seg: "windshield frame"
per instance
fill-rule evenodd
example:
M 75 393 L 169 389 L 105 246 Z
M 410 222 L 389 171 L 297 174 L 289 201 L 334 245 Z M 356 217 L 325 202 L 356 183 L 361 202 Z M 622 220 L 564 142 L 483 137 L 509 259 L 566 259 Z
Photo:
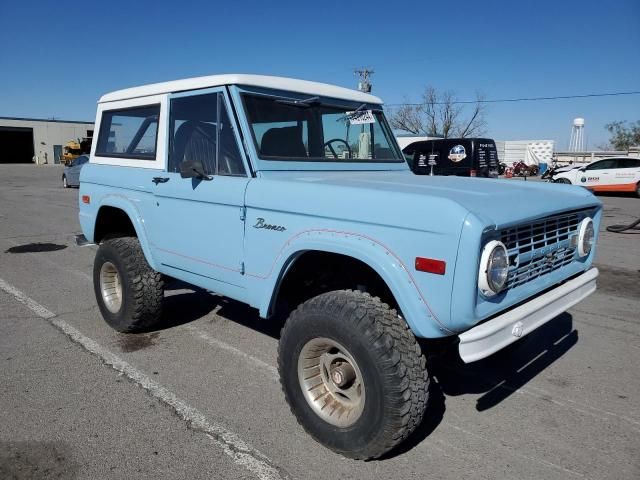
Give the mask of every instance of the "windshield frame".
M 241 122 L 246 134 L 252 140 L 246 142 L 246 147 L 253 149 L 252 156 L 260 165 L 256 165 L 256 170 L 393 170 L 404 170 L 408 167 L 391 128 L 388 123 L 381 104 L 360 102 L 281 90 L 276 90 L 242 86 L 233 89 L 232 96 L 242 110 Z M 245 100 L 250 97 L 266 97 L 271 99 L 297 102 L 301 104 L 299 108 L 312 108 L 318 104 L 324 107 L 342 109 L 346 111 L 365 110 L 372 110 L 378 114 L 376 118 L 389 143 L 389 147 L 396 156 L 396 159 L 351 159 L 324 157 L 285 157 L 265 156 L 260 154 L 260 148 L 254 130 L 249 122 L 250 118 Z M 303 103 L 314 97 L 310 107 L 305 107 Z

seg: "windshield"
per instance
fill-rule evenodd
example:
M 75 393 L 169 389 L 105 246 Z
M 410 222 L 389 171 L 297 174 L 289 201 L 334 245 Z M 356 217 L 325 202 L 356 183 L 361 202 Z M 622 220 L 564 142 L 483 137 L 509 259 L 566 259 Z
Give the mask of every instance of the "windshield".
M 395 144 L 389 127 L 378 105 L 340 105 L 339 101 L 329 100 L 325 103 L 317 97 L 296 99 L 261 95 L 244 94 L 243 101 L 256 149 L 260 157 L 267 160 L 283 160 L 333 162 L 403 162 Z

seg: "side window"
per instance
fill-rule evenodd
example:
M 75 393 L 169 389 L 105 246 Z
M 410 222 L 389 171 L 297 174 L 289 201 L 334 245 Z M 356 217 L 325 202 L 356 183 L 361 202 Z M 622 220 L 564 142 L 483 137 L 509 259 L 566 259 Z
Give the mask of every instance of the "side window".
M 168 170 L 172 172 L 180 172 L 180 164 L 185 161 L 201 161 L 206 174 L 213 175 L 216 171 L 217 123 L 218 93 L 198 95 L 177 98 L 171 100 L 170 111 L 170 137 Z
M 104 111 L 102 115 L 100 130 L 96 151 L 96 156 L 102 156 L 149 160 L 155 160 L 156 156 L 158 121 L 160 110 L 160 104 L 125 109 Z
M 231 121 L 224 103 L 220 96 L 220 121 L 219 146 L 218 175 L 242 176 L 246 175 L 243 163 L 234 132 L 233 124 Z
M 202 163 L 205 173 L 212 175 L 245 175 L 244 167 L 234 134 L 233 127 L 223 101 L 222 95 L 215 93 L 182 97 L 171 100 L 170 112 L 170 140 L 168 170 L 172 172 L 179 172 L 181 163 L 187 161 L 198 161 Z
M 618 168 L 639 168 L 640 166 L 640 159 L 629 158 L 625 158 L 623 159 L 619 159 L 620 164 Z
M 612 159 L 608 159 L 606 160 L 602 160 L 594 163 L 586 167 L 586 170 L 598 170 L 616 168 L 616 160 Z

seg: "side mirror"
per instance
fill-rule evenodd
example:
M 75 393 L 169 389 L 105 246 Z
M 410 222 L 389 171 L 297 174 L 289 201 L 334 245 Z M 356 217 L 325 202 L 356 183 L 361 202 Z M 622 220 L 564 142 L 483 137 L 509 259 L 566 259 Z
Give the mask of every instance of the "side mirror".
M 180 164 L 180 174 L 182 178 L 197 178 L 203 180 L 212 180 L 212 177 L 206 174 L 203 166 L 201 161 L 196 160 L 192 161 L 185 161 Z
M 586 171 L 586 167 L 581 167 L 579 170 L 580 172 L 584 172 Z

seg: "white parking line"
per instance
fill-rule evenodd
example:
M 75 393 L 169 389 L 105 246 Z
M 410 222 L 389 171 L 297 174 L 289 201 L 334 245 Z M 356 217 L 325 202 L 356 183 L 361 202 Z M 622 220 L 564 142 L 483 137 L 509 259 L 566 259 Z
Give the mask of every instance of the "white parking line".
M 201 412 L 186 403 L 170 391 L 84 334 L 63 320 L 56 318 L 55 314 L 29 297 L 24 293 L 0 278 L 0 288 L 33 311 L 38 316 L 45 319 L 68 336 L 71 340 L 98 357 L 106 364 L 127 377 L 154 397 L 174 409 L 177 414 L 194 429 L 204 432 L 214 442 L 238 465 L 243 467 L 254 474 L 261 480 L 277 480 L 288 478 L 287 474 L 279 470 L 264 454 L 257 450 L 220 424 L 209 421 Z
M 270 373 L 273 380 L 279 381 L 278 369 L 262 360 L 239 349 L 210 335 L 198 328 L 192 325 L 187 325 L 183 327 L 195 336 L 212 346 L 226 351 L 243 359 L 254 366 L 267 371 Z

